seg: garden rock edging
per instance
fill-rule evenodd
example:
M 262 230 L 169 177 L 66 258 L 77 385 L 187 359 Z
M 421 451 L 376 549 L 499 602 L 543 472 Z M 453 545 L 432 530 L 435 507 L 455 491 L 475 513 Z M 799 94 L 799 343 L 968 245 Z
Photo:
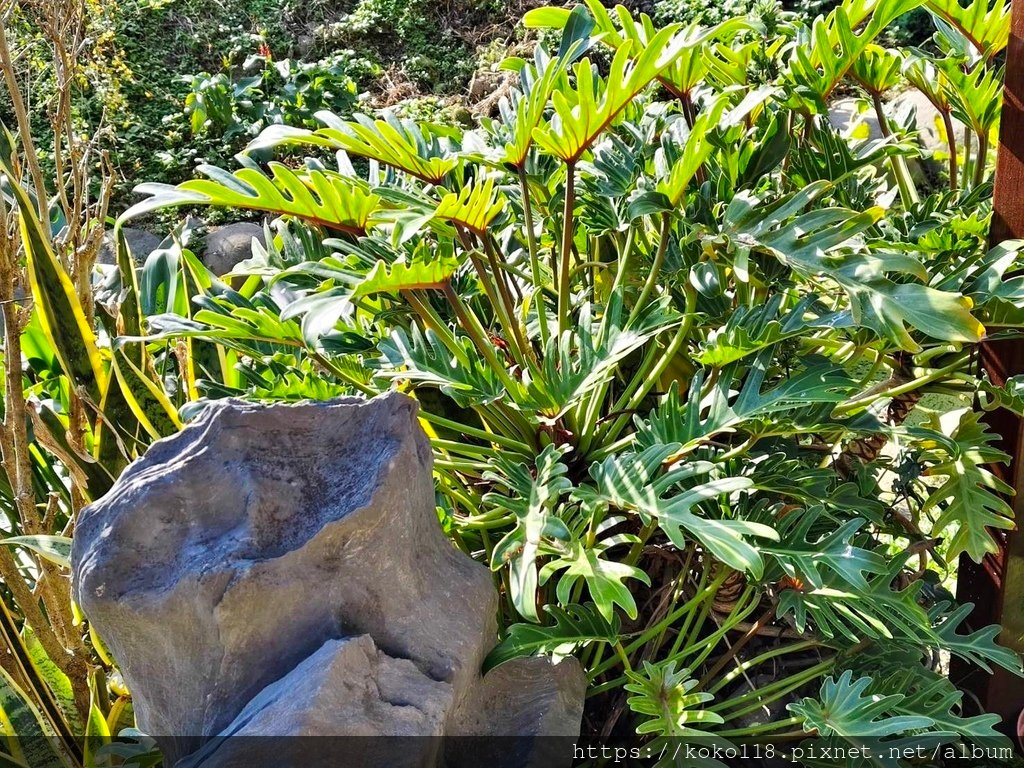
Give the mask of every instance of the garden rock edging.
M 118 661 L 133 696 L 140 728 L 157 738 L 168 764 L 200 768 L 288 764 L 251 740 L 214 737 L 241 736 L 559 736 L 574 738 L 580 730 L 585 680 L 576 660 L 518 659 L 480 676 L 484 658 L 497 641 L 497 596 L 486 568 L 455 549 L 444 536 L 436 517 L 430 445 L 417 422 L 416 401 L 393 392 L 368 401 L 346 398 L 322 403 L 264 406 L 238 401 L 216 401 L 180 433 L 160 441 L 124 472 L 110 492 L 79 515 L 72 556 L 75 597 Z M 435 739 L 418 739 L 416 759 L 376 754 L 344 765 L 475 765 L 477 756 Z M 508 768 L 535 764 L 529 744 L 524 750 L 503 750 Z M 316 756 L 305 755 L 294 764 L 317 765 Z M 337 756 L 324 754 L 324 765 L 338 765 Z M 404 741 L 398 755 L 411 752 Z

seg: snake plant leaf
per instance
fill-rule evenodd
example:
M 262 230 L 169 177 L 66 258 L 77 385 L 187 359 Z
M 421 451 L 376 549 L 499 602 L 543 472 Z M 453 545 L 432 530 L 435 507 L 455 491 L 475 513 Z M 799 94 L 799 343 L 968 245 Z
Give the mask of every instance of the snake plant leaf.
M 97 344 L 96 334 L 88 321 L 71 278 L 58 259 L 53 249 L 48 228 L 43 226 L 27 193 L 19 184 L 11 184 L 11 189 L 17 203 L 20 227 L 25 249 L 28 273 L 34 302 L 38 309 L 42 327 L 65 373 L 77 388 L 84 392 L 95 404 L 99 404 L 106 386 L 108 373 Z M 0 165 L 0 171 L 14 178 L 9 168 Z
M 32 551 L 41 557 L 64 568 L 70 569 L 71 539 L 64 536 L 39 534 L 8 537 L 0 540 L 0 544 L 11 546 L 23 547 Z
M 6 760 L 8 764 L 28 768 L 71 768 L 72 762 L 56 748 L 56 738 L 47 727 L 44 718 L 5 669 L 0 668 L 0 746 L 0 759 Z
M 113 485 L 114 479 L 112 470 L 116 468 L 110 466 L 101 460 L 88 455 L 83 455 L 68 441 L 67 421 L 60 416 L 46 403 L 38 403 L 28 411 L 36 438 L 50 453 L 59 458 L 69 473 L 74 477 L 80 488 L 90 500 L 98 499 Z M 110 401 L 105 397 L 104 404 Z
M 49 657 L 33 630 L 26 625 L 22 630 L 22 639 L 25 650 L 39 676 L 52 693 L 53 699 L 72 731 L 77 734 L 84 731 L 84 725 L 75 703 L 73 687 L 69 678 Z
M 596 642 L 613 643 L 617 640 L 620 628 L 620 621 L 615 615 L 606 618 L 590 603 L 584 605 L 570 604 L 563 607 L 553 604 L 544 606 L 544 610 L 555 623 L 551 625 L 541 625 L 530 623 L 517 623 L 510 626 L 504 638 L 488 655 L 484 664 L 485 672 L 517 657 L 556 653 L 563 649 L 584 647 Z

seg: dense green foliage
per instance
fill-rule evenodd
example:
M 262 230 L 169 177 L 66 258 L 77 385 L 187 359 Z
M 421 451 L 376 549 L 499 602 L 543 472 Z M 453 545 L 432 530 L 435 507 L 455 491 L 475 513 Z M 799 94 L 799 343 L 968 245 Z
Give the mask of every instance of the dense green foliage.
M 961 552 L 978 559 L 995 546 L 987 529 L 1010 527 L 1010 510 L 983 464 L 1004 459 L 970 407 L 971 397 L 1006 398 L 972 374 L 969 349 L 987 333 L 1015 332 L 1024 295 L 1008 273 L 1017 261 L 1014 246 L 986 253 L 988 138 L 995 127 L 996 29 L 952 19 L 934 57 L 875 46 L 890 23 L 918 5 L 912 0 L 846 3 L 809 27 L 768 7 L 710 28 L 651 25 L 618 8 L 539 9 L 526 15 L 527 25 L 563 30 L 557 52 L 508 62 L 521 82 L 496 119 L 471 132 L 382 118 L 320 116 L 324 128 L 270 128 L 252 148 L 309 146 L 339 152 L 339 164 L 217 170 L 175 189 L 154 185 L 127 217 L 170 205 L 216 205 L 284 214 L 277 244 L 238 271 L 249 278 L 238 293 L 212 281 L 199 303 L 148 319 L 150 351 L 175 338 L 222 348 L 216 365 L 178 371 L 180 391 L 281 400 L 397 387 L 418 397 L 435 445 L 441 519 L 460 549 L 490 564 L 503 593 L 505 637 L 492 659 L 575 648 L 590 676 L 588 735 L 604 740 L 706 733 L 741 742 L 803 727 L 822 741 L 854 738 L 870 718 L 913 712 L 912 730 L 936 740 L 999 743 L 992 716 L 960 717 L 960 695 L 934 670 L 927 651 L 945 651 L 977 664 L 1020 670 L 1018 658 L 993 644 L 994 629 L 971 630 L 938 582 Z M 918 190 L 906 167 L 919 151 L 887 121 L 885 142 L 848 143 L 820 115 L 841 84 L 881 93 L 922 66 L 946 75 L 933 83 L 934 101 L 974 129 L 976 149 L 959 152 L 968 172 L 944 190 Z M 153 261 L 168 294 L 191 294 L 197 275 Z M 964 407 L 938 419 L 917 403 L 929 391 L 958 395 Z M 771 687 L 752 685 L 766 666 L 780 672 Z M 974 44 L 982 56 L 966 63 L 960 52 Z M 891 707 L 859 708 L 865 694 Z M 893 663 L 910 676 L 878 675 Z
M 25 388 L 39 400 L 34 467 L 41 479 L 22 508 L 13 492 L 0 496 L 21 554 L 20 571 L 33 585 L 68 544 L 60 535 L 82 502 L 101 494 L 124 464 L 216 397 L 287 401 L 398 389 L 416 397 L 435 453 L 439 519 L 455 545 L 491 567 L 501 597 L 500 634 L 489 667 L 526 653 L 576 654 L 590 680 L 584 735 L 602 743 L 651 745 L 671 736 L 796 746 L 880 742 L 1005 746 L 995 716 L 973 711 L 936 659 L 1020 671 L 1020 658 L 995 642 L 997 627 L 975 627 L 943 586 L 961 553 L 977 560 L 994 549 L 993 531 L 1012 527 L 1012 512 L 987 464 L 1003 461 L 979 408 L 1024 408 L 1016 381 L 998 390 L 977 370 L 972 351 L 983 338 L 1013 337 L 1024 327 L 1024 291 L 1016 242 L 989 251 L 991 141 L 997 127 L 1008 8 L 933 0 L 926 6 L 937 32 L 926 51 L 883 47 L 886 29 L 920 7 L 920 0 L 848 0 L 810 24 L 767 3 L 713 26 L 666 24 L 600 5 L 533 9 L 524 20 L 543 40 L 529 56 L 504 63 L 518 77 L 494 117 L 471 129 L 379 116 L 308 115 L 298 108 L 272 121 L 232 172 L 208 165 L 182 185 L 150 184 L 120 222 L 178 205 L 240 209 L 276 218 L 269 241 L 227 279 L 211 274 L 192 251 L 185 225 L 137 271 L 122 242 L 117 271 L 95 285 L 96 307 L 78 282 L 78 251 L 66 247 L 68 212 L 37 207 L 14 145 L 0 148 L 34 304 L 20 316 Z M 95 744 L 123 725 L 129 695 L 116 685 L 116 664 L 89 644 L 86 705 L 51 700 L 64 679 L 43 680 L 32 660 L 4 692 L 69 732 L 90 725 Z M 947 134 L 946 177 L 929 188 L 917 186 L 909 167 L 923 154 L 907 127 L 889 119 L 879 97 L 895 87 L 917 87 L 969 140 Z M 838 134 L 827 119 L 827 103 L 839 89 L 855 89 L 875 104 L 885 137 L 874 141 Z M 26 528 L 16 513 L 52 505 L 49 527 Z M 34 616 L 9 621 L 27 659 Z M 225 126 L 253 120 L 233 107 Z

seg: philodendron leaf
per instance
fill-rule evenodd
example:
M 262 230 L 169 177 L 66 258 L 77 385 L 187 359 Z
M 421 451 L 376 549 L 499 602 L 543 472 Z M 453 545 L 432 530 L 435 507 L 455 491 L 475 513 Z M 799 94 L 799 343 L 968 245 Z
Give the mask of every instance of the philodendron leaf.
M 389 266 L 382 261 L 377 261 L 374 267 L 356 287 L 352 294 L 353 299 L 377 293 L 396 293 L 406 290 L 442 289 L 450 281 L 458 265 L 457 260 L 453 257 L 440 257 L 430 261 L 415 260 L 411 263 L 397 262 Z
M 956 427 L 948 437 L 936 429 L 910 428 L 909 433 L 919 440 L 924 461 L 932 463 L 924 474 L 943 478 L 944 482 L 931 493 L 922 508 L 923 512 L 940 511 L 933 527 L 933 535 L 948 531 L 949 546 L 948 557 L 953 558 L 964 552 L 979 563 L 986 553 L 996 552 L 998 548 L 990 530 L 1009 530 L 1013 528 L 1013 510 L 1003 497 L 1014 493 L 1013 489 L 994 475 L 986 466 L 1009 461 L 1009 456 L 992 445 L 998 438 L 980 421 L 980 414 L 965 411 Z
M 483 501 L 514 514 L 518 524 L 493 549 L 491 567 L 496 571 L 508 564 L 511 599 L 518 612 L 525 618 L 538 622 L 536 594 L 538 585 L 537 559 L 544 539 L 552 538 L 567 541 L 572 537 L 565 525 L 553 512 L 561 497 L 571 491 L 572 483 L 566 476 L 568 469 L 561 459 L 568 448 L 550 444 L 537 457 L 533 472 L 526 464 L 512 462 L 502 457 L 496 457 L 495 464 L 499 471 L 484 473 L 484 479 L 509 489 L 511 495 L 507 496 L 494 492 L 484 495 Z
M 495 194 L 495 178 L 491 176 L 482 182 L 477 182 L 466 186 L 458 193 L 448 193 L 440 202 L 435 212 L 437 218 L 464 226 L 481 237 L 486 237 L 488 227 L 494 218 L 498 216 L 507 204 L 500 194 Z
M 880 207 L 861 212 L 835 207 L 818 208 L 807 213 L 799 213 L 833 188 L 828 182 L 816 181 L 798 191 L 773 200 L 746 192 L 738 193 L 727 208 L 723 233 L 746 247 L 761 246 L 799 274 L 808 277 L 825 275 L 841 285 L 849 300 L 849 310 L 855 323 L 867 327 L 906 350 L 918 353 L 922 347 L 910 334 L 908 327 L 935 339 L 957 342 L 978 342 L 986 330 L 971 313 L 973 303 L 970 298 L 912 281 L 895 282 L 887 275 L 894 274 L 925 280 L 929 274 L 920 262 L 904 254 L 864 251 L 862 242 L 866 231 L 877 223 L 885 213 Z
M 933 630 L 936 639 L 931 643 L 935 647 L 947 650 L 968 662 L 990 672 L 992 664 L 1000 666 L 1018 676 L 1024 676 L 1021 657 L 1011 649 L 1000 646 L 996 641 L 1001 627 L 993 624 L 962 635 L 958 631 L 974 609 L 973 604 L 966 603 L 947 613 L 949 605 L 941 602 L 931 610 L 930 615 L 934 623 Z
M 764 564 L 758 549 L 746 541 L 747 537 L 760 537 L 777 540 L 777 532 L 765 525 L 738 519 L 724 519 L 720 516 L 701 516 L 694 510 L 702 504 L 728 494 L 751 489 L 755 486 L 749 477 L 727 477 L 714 479 L 685 489 L 672 496 L 663 495 L 679 474 L 675 469 L 659 478 L 662 463 L 680 448 L 678 444 L 651 447 L 640 453 L 628 453 L 614 456 L 591 466 L 590 473 L 597 486 L 597 492 L 581 489 L 577 493 L 578 497 L 606 503 L 617 508 L 636 512 L 647 518 L 655 518 L 662 529 L 676 547 L 685 549 L 689 540 L 697 539 L 719 560 L 738 570 L 746 571 L 758 578 L 763 574 Z
M 376 214 L 380 208 L 381 198 L 367 189 L 365 185 L 337 172 L 316 170 L 295 171 L 280 163 L 270 163 L 270 176 L 254 168 L 243 168 L 232 173 L 213 166 L 203 165 L 198 170 L 210 178 L 189 180 L 178 186 L 151 183 L 141 185 L 135 190 L 151 197 L 133 206 L 120 217 L 121 222 L 155 210 L 173 206 L 194 205 L 243 208 L 278 215 L 290 215 L 318 225 L 362 236 L 374 222 Z
M 819 699 L 805 698 L 800 702 L 788 705 L 790 711 L 802 718 L 805 731 L 817 730 L 821 736 L 835 735 L 854 740 L 880 739 L 903 734 L 910 730 L 927 728 L 933 724 L 933 719 L 919 715 L 896 715 L 891 712 L 905 697 L 899 693 L 886 696 L 873 696 L 865 694 L 873 680 L 869 677 L 862 677 L 854 681 L 851 670 L 847 670 L 837 679 L 830 677 L 822 683 Z
M 546 564 L 540 571 L 540 585 L 545 584 L 555 573 L 562 572 L 556 591 L 559 602 L 568 603 L 574 586 L 580 580 L 584 581 L 602 617 L 609 622 L 613 619 L 615 607 L 620 607 L 630 619 L 637 619 L 637 608 L 634 598 L 625 583 L 626 579 L 636 579 L 650 587 L 650 578 L 642 569 L 614 559 L 608 559 L 601 556 L 606 547 L 600 545 L 589 547 L 578 541 L 574 541 L 566 553 Z
M 724 722 L 720 716 L 702 707 L 715 698 L 707 692 L 694 692 L 699 682 L 690 675 L 690 669 L 676 670 L 676 661 L 657 664 L 645 661 L 640 671 L 626 672 L 630 681 L 623 688 L 632 694 L 627 701 L 631 710 L 644 717 L 637 729 L 640 734 L 652 733 L 667 737 L 709 737 L 708 732 L 692 727 L 696 725 L 715 725 Z
M 555 622 L 552 626 L 527 623 L 518 623 L 511 626 L 502 642 L 491 651 L 484 663 L 484 671 L 489 670 L 516 657 L 553 653 L 583 646 L 593 642 L 613 643 L 617 640 L 620 628 L 619 619 L 613 615 L 609 618 L 603 617 L 593 604 L 580 605 L 571 603 L 563 608 L 555 605 L 545 605 L 545 610 Z

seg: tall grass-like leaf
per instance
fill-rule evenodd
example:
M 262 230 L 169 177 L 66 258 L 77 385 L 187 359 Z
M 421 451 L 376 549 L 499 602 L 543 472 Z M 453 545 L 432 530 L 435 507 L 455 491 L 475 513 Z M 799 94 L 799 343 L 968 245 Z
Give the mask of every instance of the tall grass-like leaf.
M 24 189 L 19 184 L 12 184 L 11 188 L 18 205 L 20 227 L 24 244 L 33 299 L 40 312 L 41 324 L 66 374 L 96 405 L 100 402 L 106 386 L 108 374 L 98 348 L 96 334 L 87 319 L 73 283 L 54 252 L 48 231 L 39 220 L 32 202 Z M 0 165 L 0 170 L 14 178 L 9 168 Z
M 26 768 L 71 768 L 72 762 L 55 748 L 56 739 L 47 728 L 43 717 L 6 670 L 0 667 L 0 742 L 5 748 L 0 752 L 0 759 L 8 761 L 10 765 Z
M 64 536 L 36 534 L 38 535 L 11 536 L 0 540 L 1 545 L 23 547 L 34 552 L 41 557 L 62 567 L 70 569 L 71 538 Z

